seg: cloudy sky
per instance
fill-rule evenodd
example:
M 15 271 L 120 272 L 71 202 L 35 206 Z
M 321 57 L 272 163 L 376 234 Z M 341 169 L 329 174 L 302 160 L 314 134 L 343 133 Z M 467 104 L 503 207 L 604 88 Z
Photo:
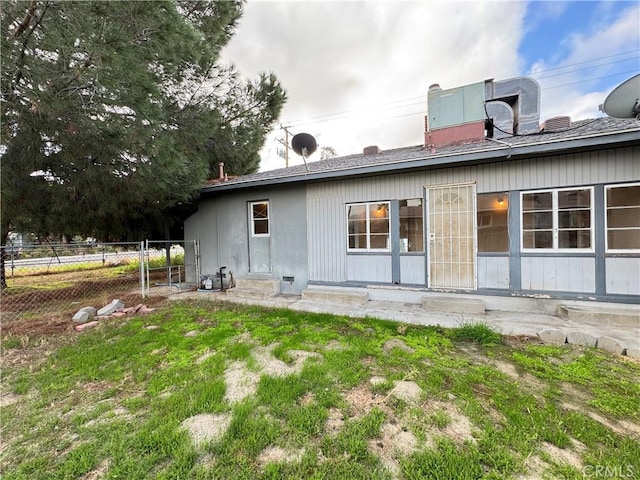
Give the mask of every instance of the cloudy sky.
M 596 1 L 443 1 L 373 0 L 355 1 L 249 0 L 235 35 L 223 52 L 223 60 L 235 64 L 243 76 L 254 78 L 261 72 L 274 72 L 287 91 L 288 101 L 280 118 L 293 134 L 304 132 L 314 135 L 320 147 L 329 145 L 342 155 L 361 152 L 364 146 L 378 145 L 382 150 L 423 143 L 428 86 L 437 82 L 445 90 L 495 77 L 497 81 L 528 74 L 541 84 L 541 121 L 556 115 L 569 115 L 575 120 L 601 116 L 598 107 L 614 87 L 640 71 L 640 2 Z M 262 151 L 261 171 L 284 167 L 286 162 L 277 154 L 282 147 L 275 139 L 284 137 L 284 131 L 275 129 Z M 291 152 L 289 165 L 302 163 L 302 159 Z M 308 161 L 318 160 L 321 156 L 316 152 Z

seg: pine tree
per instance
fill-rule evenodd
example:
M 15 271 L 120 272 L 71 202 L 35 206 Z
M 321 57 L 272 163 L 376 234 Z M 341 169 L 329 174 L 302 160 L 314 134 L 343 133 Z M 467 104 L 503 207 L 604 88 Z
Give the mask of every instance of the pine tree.
M 4 244 L 10 229 L 39 233 L 87 235 L 106 240 L 136 238 L 163 230 L 172 208 L 195 198 L 208 177 L 216 177 L 218 161 L 225 161 L 231 174 L 256 172 L 260 160 L 258 154 L 287 97 L 274 75 L 265 73 L 256 81 L 242 83 L 234 67 L 217 64 L 220 51 L 229 40 L 242 13 L 241 1 L 98 1 L 2 0 L 0 85 L 2 100 L 0 124 L 1 198 L 0 238 Z

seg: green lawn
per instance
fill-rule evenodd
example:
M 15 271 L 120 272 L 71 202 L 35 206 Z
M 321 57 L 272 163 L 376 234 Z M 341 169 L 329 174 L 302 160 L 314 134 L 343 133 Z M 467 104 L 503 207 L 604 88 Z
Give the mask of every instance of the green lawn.
M 640 478 L 640 363 L 577 346 L 551 347 L 526 339 L 503 338 L 481 325 L 463 325 L 457 329 L 401 325 L 393 322 L 201 302 L 183 302 L 164 307 L 152 315 L 104 322 L 96 329 L 60 337 L 3 337 L 0 471 L 3 479 L 286 479 L 359 479 Z

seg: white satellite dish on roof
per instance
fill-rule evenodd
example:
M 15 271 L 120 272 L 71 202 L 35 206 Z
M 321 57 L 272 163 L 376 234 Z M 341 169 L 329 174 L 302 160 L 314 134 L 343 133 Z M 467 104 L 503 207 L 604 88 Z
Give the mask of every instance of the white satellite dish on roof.
M 640 114 L 640 74 L 637 74 L 624 82 L 614 89 L 607 97 L 602 105 L 600 105 L 600 110 L 607 114 L 608 116 L 616 118 L 637 118 Z

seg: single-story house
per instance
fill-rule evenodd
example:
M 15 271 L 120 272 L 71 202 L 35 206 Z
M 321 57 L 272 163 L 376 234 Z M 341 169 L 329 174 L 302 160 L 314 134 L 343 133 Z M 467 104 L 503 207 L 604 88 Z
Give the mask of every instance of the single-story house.
M 222 265 L 237 279 L 257 277 L 277 280 L 279 293 L 299 294 L 310 286 L 400 286 L 423 290 L 492 295 L 528 296 L 638 303 L 640 299 L 640 127 L 634 119 L 600 118 L 573 122 L 567 117 L 556 117 L 539 125 L 539 88 L 534 80 L 525 77 L 497 82 L 491 80 L 446 91 L 433 84 L 429 91 L 424 145 L 383 151 L 369 146 L 361 153 L 228 179 L 223 176 L 202 189 L 197 211 L 185 221 L 185 240 L 198 240 L 201 274 L 217 273 Z

